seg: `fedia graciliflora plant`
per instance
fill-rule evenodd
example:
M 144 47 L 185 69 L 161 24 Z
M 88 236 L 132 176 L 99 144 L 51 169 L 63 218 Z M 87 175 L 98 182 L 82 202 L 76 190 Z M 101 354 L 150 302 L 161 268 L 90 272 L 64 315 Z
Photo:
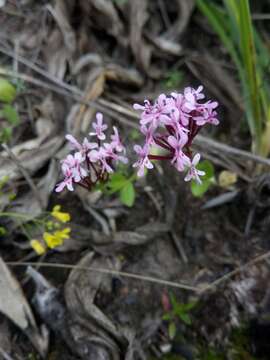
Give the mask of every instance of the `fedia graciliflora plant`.
M 201 85 L 196 89 L 187 86 L 182 93 L 173 92 L 168 96 L 161 94 L 153 104 L 146 99 L 143 105 L 135 104 L 134 109 L 141 111 L 140 122 L 140 131 L 144 138 L 143 144 L 133 146 L 138 158 L 133 167 L 137 169 L 137 176 L 141 177 L 145 175 L 145 170 L 154 168 L 153 160 L 168 161 L 175 167 L 177 171 L 185 173 L 184 181 L 194 180 L 198 183 L 202 183 L 200 177 L 204 176 L 205 172 L 199 169 L 200 153 L 193 154 L 191 148 L 193 140 L 204 125 L 209 124 L 218 125 L 216 108 L 219 104 L 215 101 L 204 101 L 203 87 Z M 103 117 L 102 113 L 97 113 L 96 120 L 93 124 L 93 130 L 89 135 L 93 142 L 86 137 L 81 144 L 71 135 L 66 135 L 66 138 L 74 149 L 73 153 L 68 155 L 61 163 L 61 167 L 64 178 L 56 187 L 57 192 L 62 191 L 65 187 L 72 192 L 75 184 L 91 191 L 97 185 L 108 183 L 114 179 L 111 175 L 115 172 L 119 163 L 127 164 L 126 150 L 120 139 L 118 130 L 115 126 L 109 140 L 105 132 L 109 127 L 103 122 Z M 132 181 L 136 178 L 132 176 Z

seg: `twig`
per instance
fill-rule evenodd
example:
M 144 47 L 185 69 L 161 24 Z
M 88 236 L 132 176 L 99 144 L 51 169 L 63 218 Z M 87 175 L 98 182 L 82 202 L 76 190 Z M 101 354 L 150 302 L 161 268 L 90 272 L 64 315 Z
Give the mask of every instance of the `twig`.
M 191 286 L 179 283 L 147 276 L 126 272 L 109 269 L 100 268 L 92 267 L 86 267 L 74 265 L 58 263 L 50 263 L 40 262 L 37 266 L 44 267 L 71 269 L 86 271 L 90 271 L 97 272 L 105 274 L 122 276 L 124 277 L 131 278 L 143 281 L 146 281 L 159 284 L 161 285 L 168 286 L 181 289 L 198 293 L 201 292 L 201 289 Z M 12 266 L 34 266 L 38 264 L 34 262 L 6 262 L 7 265 Z
M 252 15 L 252 19 L 255 20 L 270 20 L 270 14 L 268 13 L 269 14 L 259 13 L 255 13 L 253 14 Z
M 122 276 L 123 277 L 131 278 L 143 281 L 146 281 L 162 285 L 181 289 L 194 292 L 201 295 L 208 291 L 212 290 L 222 283 L 229 280 L 236 275 L 247 269 L 251 266 L 268 259 L 270 256 L 270 251 L 269 251 L 253 259 L 229 273 L 220 278 L 208 285 L 202 288 L 198 287 L 191 286 L 184 284 L 175 282 L 147 276 L 126 272 L 109 269 L 92 267 L 86 267 L 74 265 L 59 263 L 51 263 L 39 262 L 38 264 L 35 262 L 6 262 L 7 265 L 12 266 L 34 266 L 56 268 L 73 269 L 85 271 L 90 271 L 97 272 L 105 274 Z
M 0 347 L 0 355 L 3 356 L 3 360 L 16 360 L 12 357 L 5 351 Z
M 267 252 L 251 260 L 245 264 L 230 272 L 221 277 L 205 287 L 202 291 L 201 293 L 211 290 L 219 285 L 224 282 L 227 281 L 236 275 L 246 270 L 251 266 L 268 259 L 270 256 L 270 251 Z
M 270 166 L 270 159 L 265 158 L 255 154 L 250 153 L 250 152 L 233 147 L 230 146 L 205 137 L 201 135 L 197 135 L 195 139 L 194 140 L 194 144 L 196 144 L 199 146 L 207 147 L 229 154 L 241 157 L 254 162 L 260 163 L 264 165 Z
M 182 245 L 181 241 L 174 231 L 172 231 L 170 232 L 173 240 L 173 242 L 179 253 L 184 263 L 186 264 L 188 263 L 188 259 L 184 249 Z
M 32 190 L 41 208 L 44 209 L 44 204 L 39 192 L 37 188 L 27 171 L 20 163 L 12 151 L 8 146 L 7 144 L 2 144 L 3 149 L 6 151 L 10 159 L 18 168 L 24 177 L 29 186 Z

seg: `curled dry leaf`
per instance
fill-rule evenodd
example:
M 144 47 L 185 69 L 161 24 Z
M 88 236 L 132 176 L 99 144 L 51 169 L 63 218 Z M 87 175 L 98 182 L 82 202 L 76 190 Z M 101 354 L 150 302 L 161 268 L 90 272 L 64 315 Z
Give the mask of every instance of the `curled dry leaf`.
M 193 0 L 184 1 L 182 0 L 177 0 L 176 2 L 178 9 L 177 16 L 176 20 L 164 35 L 164 37 L 173 41 L 178 40 L 181 35 L 186 28 L 189 22 L 190 18 L 191 15 L 195 6 L 195 1 Z
M 48 349 L 48 342 L 49 340 L 47 328 L 42 327 L 40 332 L 37 326 L 31 309 L 16 278 L 12 274 L 0 256 L 0 311 L 18 326 L 28 337 L 42 357 L 45 357 Z
M 86 133 L 89 129 L 91 120 L 94 117 L 95 109 L 92 108 L 84 104 L 79 105 L 74 105 L 71 109 L 66 121 L 67 125 L 67 129 L 76 136 L 82 133 Z M 97 99 L 104 91 L 105 81 L 105 76 L 103 68 L 96 68 L 92 74 L 95 76 L 90 77 L 88 73 L 87 77 L 87 81 L 84 99 L 85 102 Z
M 65 286 L 65 300 L 69 311 L 72 317 L 73 326 L 70 330 L 73 336 L 77 348 L 85 350 L 85 359 L 90 351 L 95 351 L 96 355 L 95 360 L 108 359 L 117 360 L 121 358 L 122 350 L 127 347 L 127 341 L 122 335 L 120 331 L 112 322 L 95 304 L 96 293 L 102 288 L 106 291 L 110 291 L 111 285 L 111 275 L 87 271 L 82 271 L 79 267 L 92 267 L 119 270 L 119 264 L 114 263 L 108 258 L 97 256 L 92 253 L 88 253 L 78 264 L 78 268 L 72 271 Z
M 139 67 L 143 70 L 149 75 L 154 78 L 159 76 L 159 70 L 154 71 L 150 66 L 152 51 L 151 45 L 147 44 L 143 36 L 143 29 L 148 17 L 147 7 L 148 1 L 144 0 L 139 0 L 130 2 L 130 43 L 132 52 Z
M 59 27 L 53 29 L 48 37 L 47 42 L 47 46 L 44 50 L 44 54 L 50 75 L 51 74 L 60 79 L 63 79 L 66 73 L 67 65 L 71 60 L 72 56 L 76 49 L 76 37 L 71 26 L 69 22 L 68 14 L 72 11 L 73 7 L 70 1 L 69 2 L 70 7 L 68 10 L 67 2 L 60 0 L 56 2 L 55 8 L 48 4 L 47 8 L 52 15 L 56 22 Z
M 58 179 L 58 164 L 55 160 L 51 160 L 50 164 L 46 175 L 38 182 L 37 187 L 40 197 L 42 201 L 43 208 L 37 198 L 30 192 L 27 192 L 17 197 L 12 203 L 10 207 L 10 211 L 21 214 L 25 214 L 29 215 L 29 218 L 34 218 L 40 215 L 44 209 L 48 204 L 49 198 L 54 189 L 56 183 Z M 23 219 L 20 220 L 23 222 Z
M 70 1 L 68 2 L 62 0 L 58 0 L 53 8 L 50 4 L 47 7 L 47 8 L 54 18 L 58 25 L 62 33 L 62 34 L 64 41 L 65 47 L 73 54 L 76 49 L 76 37 L 74 32 L 69 22 L 69 12 L 73 11 L 73 6 Z
M 99 18 L 98 27 L 103 25 L 105 30 L 116 38 L 120 44 L 125 46 L 127 42 L 124 36 L 124 27 L 122 22 L 114 6 L 113 1 L 101 0 L 90 0 L 89 2 L 94 9 L 97 13 L 97 18 Z M 93 13 L 93 9 L 89 8 L 90 15 Z
M 20 145 L 20 149 L 21 151 L 17 158 L 21 165 L 31 174 L 35 172 L 41 168 L 50 158 L 54 156 L 55 152 L 59 149 L 63 142 L 63 138 L 59 136 L 56 136 L 44 142 L 46 143 L 41 144 L 42 139 L 38 138 L 31 141 L 31 148 L 28 147 L 27 150 L 23 151 L 23 144 Z M 4 176 L 8 176 L 10 180 L 16 180 L 22 177 L 21 173 L 16 164 L 10 161 L 5 152 L 0 152 L 0 178 L 3 178 Z M 16 149 L 11 148 L 12 152 L 16 155 Z

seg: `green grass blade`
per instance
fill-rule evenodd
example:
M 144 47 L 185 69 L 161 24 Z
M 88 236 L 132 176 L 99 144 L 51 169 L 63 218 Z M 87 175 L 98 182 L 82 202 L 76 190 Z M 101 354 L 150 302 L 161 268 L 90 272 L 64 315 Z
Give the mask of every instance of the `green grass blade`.
M 251 131 L 254 138 L 253 150 L 256 152 L 260 152 L 260 145 L 262 134 L 262 117 L 260 97 L 260 90 L 258 84 L 258 79 L 256 61 L 256 52 L 254 40 L 252 24 L 250 11 L 249 4 L 248 0 L 238 0 L 237 4 L 239 9 L 239 19 L 240 41 L 240 47 L 242 60 L 245 72 L 245 78 L 247 86 L 247 106 L 249 107 L 252 114 Z

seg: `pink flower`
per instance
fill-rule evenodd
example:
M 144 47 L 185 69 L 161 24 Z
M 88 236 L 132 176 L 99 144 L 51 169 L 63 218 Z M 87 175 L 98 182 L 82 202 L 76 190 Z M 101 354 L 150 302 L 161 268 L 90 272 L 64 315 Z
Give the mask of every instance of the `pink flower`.
M 171 162 L 175 165 L 176 169 L 181 172 L 185 169 L 185 167 L 190 165 L 190 160 L 188 156 L 184 154 L 183 149 L 184 145 L 186 144 L 185 139 L 177 138 L 173 136 L 169 136 L 168 138 L 168 142 L 174 151 L 174 154 Z
M 116 150 L 115 145 L 114 143 L 104 143 L 103 146 L 104 147 L 100 149 L 101 153 L 103 154 L 105 158 L 109 158 L 109 159 L 122 162 L 126 164 L 128 161 L 129 160 L 125 157 L 116 153 L 115 150 Z
M 74 190 L 73 185 L 73 174 L 71 170 L 68 166 L 69 165 L 63 164 L 62 167 L 62 171 L 65 177 L 63 181 L 56 185 L 56 187 L 55 191 L 57 192 L 61 192 L 66 186 L 69 191 L 73 191 Z
M 191 163 L 187 174 L 185 178 L 184 179 L 185 181 L 189 181 L 193 179 L 198 183 L 201 184 L 201 181 L 200 176 L 204 176 L 205 174 L 205 172 L 201 170 L 196 169 L 196 167 L 198 164 L 200 160 L 200 155 L 198 152 L 194 157 Z
M 138 161 L 133 164 L 133 167 L 138 167 L 138 171 L 137 174 L 140 178 L 141 177 L 144 175 L 144 168 L 151 169 L 154 167 L 152 163 L 150 161 L 148 157 L 149 151 L 148 146 L 141 147 L 140 145 L 135 145 L 134 147 L 134 151 L 136 152 L 139 157 Z
M 84 138 L 83 142 L 81 145 L 72 135 L 68 134 L 67 133 L 66 138 L 71 144 L 73 148 L 78 150 L 81 154 L 83 159 L 85 159 L 87 152 L 98 147 L 98 144 L 89 142 L 87 138 Z
M 183 94 L 179 93 L 171 93 L 172 97 L 171 101 L 173 102 L 172 108 L 174 107 L 178 109 L 179 113 L 179 120 L 183 126 L 187 126 L 189 124 L 189 120 L 190 116 L 187 114 L 191 111 L 189 108 L 185 107 L 185 104 L 186 102 L 184 97 Z
M 206 124 L 206 123 L 210 123 L 214 125 L 218 125 L 219 124 L 219 120 L 217 118 L 217 113 L 214 109 L 218 106 L 218 102 L 214 102 L 208 101 L 207 103 L 199 105 L 196 110 L 197 113 L 193 118 L 198 126 L 202 126 Z
M 93 127 L 95 131 L 96 132 L 92 132 L 88 135 L 93 136 L 97 136 L 99 140 L 105 140 L 106 136 L 105 137 L 104 131 L 109 127 L 105 124 L 103 124 L 103 114 L 101 113 L 97 113 L 96 116 L 96 120 L 98 121 L 93 123 Z
M 196 102 L 205 98 L 205 95 L 201 93 L 203 89 L 203 86 L 201 85 L 195 90 L 194 88 L 190 87 L 185 88 L 184 93 L 184 97 L 189 101 L 194 102 L 195 99 L 195 103 Z
M 81 154 L 81 153 L 78 152 L 73 155 L 69 154 L 66 158 L 66 159 L 62 161 L 62 170 L 65 176 L 65 172 L 68 167 L 71 172 L 74 180 L 76 182 L 82 181 L 80 180 L 88 175 L 86 171 L 81 165 L 84 160 Z M 64 168 L 64 172 L 63 170 Z
M 117 152 L 121 152 L 124 151 L 125 153 L 125 148 L 122 143 L 119 136 L 118 130 L 114 125 L 113 127 L 114 132 L 111 136 L 112 143 L 114 147 Z
M 153 129 L 146 127 L 148 126 L 142 125 L 140 129 L 140 130 L 145 136 L 145 144 L 148 146 L 152 145 L 154 143 L 153 134 Z
M 187 136 L 188 131 L 189 130 L 182 126 L 180 119 L 180 112 L 177 108 L 173 107 L 169 115 L 163 115 L 162 120 L 163 121 L 165 125 L 172 127 L 174 131 L 176 136 L 181 138 L 184 143 L 186 144 L 188 140 L 188 134 Z
M 171 105 L 166 101 L 168 100 L 165 94 L 161 94 L 158 98 L 154 105 L 150 105 L 152 104 L 147 100 L 145 100 L 145 105 L 144 107 L 140 105 L 136 104 L 134 105 L 134 109 L 139 110 L 143 110 L 142 114 L 141 115 L 140 123 L 143 127 L 144 126 L 148 124 L 152 131 L 156 131 L 154 130 L 160 125 L 160 121 L 161 115 L 169 112 L 171 108 Z
M 133 105 L 133 107 L 135 110 L 139 110 L 143 111 L 142 113 L 142 117 L 143 116 L 153 113 L 152 112 L 154 108 L 154 107 L 150 102 L 149 100 L 144 100 L 144 106 L 136 103 L 136 104 Z

